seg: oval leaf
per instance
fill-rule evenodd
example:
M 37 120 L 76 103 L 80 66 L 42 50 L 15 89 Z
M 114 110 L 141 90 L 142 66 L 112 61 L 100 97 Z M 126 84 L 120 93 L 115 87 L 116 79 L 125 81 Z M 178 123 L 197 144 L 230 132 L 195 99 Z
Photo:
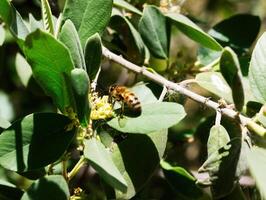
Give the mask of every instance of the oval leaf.
M 71 122 L 71 120 L 65 116 L 54 113 L 40 113 L 28 115 L 24 118 L 13 123 L 8 129 L 4 130 L 0 136 L 0 143 L 2 144 L 0 147 L 0 164 L 7 169 L 14 171 L 23 172 L 29 171 L 43 167 L 44 167 L 60 158 L 67 148 L 75 134 L 75 129 L 68 130 L 68 126 Z
M 98 1 L 92 0 L 68 0 L 66 3 L 63 13 L 63 19 L 64 21 L 68 19 L 70 19 L 74 24 L 78 32 L 81 42 L 82 46 L 84 46 L 87 39 L 94 34 L 98 32 L 98 33 L 102 33 L 105 28 L 107 25 L 111 15 L 112 8 L 112 4 L 113 4 L 112 0 L 96 0 Z
M 124 116 L 123 118 L 117 117 L 108 122 L 108 125 L 122 132 L 133 133 L 140 133 L 144 134 L 160 130 L 169 128 L 176 124 L 184 118 L 186 114 L 182 105 L 176 103 L 162 102 L 157 102 L 159 103 L 154 103 L 142 105 L 142 114 L 138 117 L 128 117 Z
M 232 90 L 233 99 L 235 106 L 238 111 L 241 111 L 244 104 L 244 92 L 242 82 L 241 80 L 240 67 L 237 55 L 235 54 L 231 48 L 227 47 L 223 50 L 220 60 L 220 70 L 223 76 Z
M 167 16 L 177 27 L 177 28 L 187 36 L 193 40 L 201 44 L 201 45 L 216 51 L 220 51 L 222 50 L 222 46 L 213 38 L 202 30 L 188 18 L 185 16 L 181 14 L 175 13 L 169 13 L 171 14 L 167 14 Z
M 44 90 L 48 96 L 52 97 L 53 100 L 56 106 L 64 113 L 66 112 L 66 109 L 73 105 L 73 101 L 71 92 L 70 79 L 70 73 L 73 68 L 73 64 L 69 53 L 66 47 L 60 42 L 53 37 L 53 36 L 38 29 L 27 37 L 25 42 L 24 51 L 26 57 L 32 68 L 33 74 L 36 80 Z
M 249 79 L 251 88 L 254 95 L 259 102 L 264 103 L 266 102 L 266 86 L 265 82 L 266 78 L 266 50 L 265 52 L 266 44 L 266 31 L 259 39 L 256 45 L 252 54 L 249 70 Z
M 225 99 L 225 100 L 229 102 L 233 102 L 232 97 L 232 93 L 230 88 L 220 73 L 216 72 L 203 72 L 205 73 L 201 73 L 197 74 L 196 79 L 197 83 L 202 87 L 207 90 L 220 97 Z
M 92 166 L 99 174 L 103 179 L 113 187 L 123 192 L 127 191 L 127 184 L 125 180 L 113 162 L 111 157 L 111 153 L 107 151 L 102 143 L 94 138 L 92 138 L 88 140 L 85 140 L 84 145 L 85 146 L 84 153 L 85 158 L 88 159 L 89 162 Z
M 141 35 L 152 55 L 159 58 L 166 59 L 168 58 L 168 40 L 166 24 L 166 19 L 165 17 L 156 6 L 150 6 L 146 5 L 144 9 L 143 15 L 139 23 L 139 31 Z
M 48 200 L 46 199 L 53 200 L 66 200 L 70 198 L 70 194 L 67 183 L 63 177 L 59 175 L 50 175 L 52 176 L 47 176 L 35 181 L 22 197 L 21 200 L 37 200 L 35 199 L 42 200 Z
M 71 20 L 66 20 L 66 21 L 62 27 L 61 31 L 59 35 L 59 40 L 63 42 L 68 48 L 69 52 L 70 51 L 72 59 L 76 68 L 84 68 L 82 69 L 86 70 L 86 68 L 84 56 L 83 51 L 81 46 L 79 37 L 75 27 Z
M 86 40 L 85 49 L 85 59 L 87 72 L 90 79 L 90 80 L 94 80 L 101 65 L 102 49 L 102 45 L 100 35 L 97 33 L 88 38 L 87 42 Z

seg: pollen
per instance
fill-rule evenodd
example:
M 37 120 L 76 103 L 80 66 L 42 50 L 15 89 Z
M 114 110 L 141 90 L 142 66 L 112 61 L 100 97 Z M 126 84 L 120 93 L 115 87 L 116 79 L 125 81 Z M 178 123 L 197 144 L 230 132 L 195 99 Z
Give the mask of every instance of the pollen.
M 106 96 L 98 97 L 97 93 L 93 93 L 93 94 L 89 96 L 89 97 L 91 104 L 91 109 L 92 107 L 91 113 L 91 117 L 90 115 L 91 120 L 107 119 L 113 117 L 114 115 L 112 104 L 111 105 L 108 101 L 108 96 Z

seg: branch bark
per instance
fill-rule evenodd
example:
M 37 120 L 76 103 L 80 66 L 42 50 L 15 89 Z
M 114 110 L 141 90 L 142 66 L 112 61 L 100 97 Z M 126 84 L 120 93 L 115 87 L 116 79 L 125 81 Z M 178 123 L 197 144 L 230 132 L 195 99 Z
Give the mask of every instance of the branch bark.
M 245 116 L 229 108 L 220 108 L 220 104 L 209 99 L 194 92 L 189 90 L 181 85 L 177 83 L 172 82 L 166 79 L 162 76 L 160 75 L 147 70 L 145 67 L 141 67 L 130 62 L 125 59 L 121 56 L 119 56 L 113 53 L 106 48 L 107 47 L 102 46 L 102 50 L 103 56 L 104 56 L 108 59 L 120 64 L 127 69 L 135 72 L 136 73 L 140 74 L 161 85 L 169 90 L 169 89 L 173 90 L 194 100 L 205 105 L 210 108 L 214 109 L 215 110 L 219 109 L 222 114 L 234 119 L 238 119 L 242 125 L 247 126 L 248 129 L 253 131 L 259 135 L 263 137 L 266 135 L 266 129 L 253 121 L 252 120 L 252 119 Z

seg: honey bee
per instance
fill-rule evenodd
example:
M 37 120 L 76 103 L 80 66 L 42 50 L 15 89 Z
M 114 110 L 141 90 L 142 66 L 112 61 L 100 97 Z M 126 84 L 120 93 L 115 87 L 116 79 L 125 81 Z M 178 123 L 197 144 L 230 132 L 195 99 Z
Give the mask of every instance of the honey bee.
M 126 105 L 130 110 L 130 111 L 134 112 L 135 115 L 140 115 L 141 113 L 141 104 L 137 96 L 132 92 L 127 87 L 118 85 L 113 85 L 109 87 L 109 93 L 110 101 L 113 103 L 115 103 L 115 101 L 121 102 L 121 109 L 123 113 L 124 111 L 124 105 Z

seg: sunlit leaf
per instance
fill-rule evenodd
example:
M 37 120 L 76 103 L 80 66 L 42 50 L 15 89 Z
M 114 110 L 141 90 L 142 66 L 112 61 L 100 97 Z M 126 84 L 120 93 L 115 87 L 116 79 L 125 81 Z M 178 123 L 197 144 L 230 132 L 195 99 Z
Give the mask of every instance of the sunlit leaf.
M 39 29 L 29 35 L 25 41 L 24 52 L 28 61 L 32 67 L 33 75 L 36 80 L 44 90 L 48 96 L 52 97 L 55 104 L 62 112 L 66 112 L 66 108 L 72 107 L 73 103 L 73 98 L 71 93 L 70 78 L 70 72 L 73 68 L 73 63 L 71 59 L 70 53 L 64 45 L 49 34 L 42 31 Z
M 220 73 L 216 72 L 204 72 L 196 75 L 196 80 L 199 85 L 205 89 L 222 98 L 229 102 L 233 102 L 232 97 L 232 93 L 230 88 Z
M 266 78 L 266 50 L 265 52 L 266 44 L 266 33 L 264 33 L 259 39 L 253 51 L 249 69 L 249 79 L 251 88 L 254 95 L 259 102 L 264 103 L 265 103 L 266 99 L 266 86 L 265 82 Z
M 15 58 L 15 60 L 16 70 L 18 75 L 22 83 L 26 88 L 28 84 L 30 79 L 32 76 L 32 70 L 30 66 L 24 57 L 19 53 L 18 52 Z
M 137 15 L 142 15 L 142 12 L 132 5 L 124 0 L 114 0 L 113 2 L 115 6 L 123 8 L 134 13 L 139 14 Z
M 183 15 L 178 13 L 169 13 L 171 14 L 167 14 L 167 17 L 175 24 L 177 28 L 187 36 L 193 40 L 206 47 L 216 51 L 220 51 L 222 50 L 222 46 L 214 39 L 209 35 L 206 33 L 201 29 L 193 22 L 190 19 Z
M 257 186 L 262 196 L 262 198 L 266 198 L 266 175 L 265 171 L 266 163 L 266 150 L 262 148 L 257 147 L 253 147 L 251 151 L 248 155 L 248 163 L 251 175 L 252 175 L 256 182 L 256 186 Z
M 86 68 L 84 56 L 83 51 L 81 46 L 79 37 L 75 27 L 71 20 L 66 20 L 63 26 L 59 35 L 59 40 L 63 42 L 67 47 L 70 52 L 72 59 L 74 63 L 75 68 L 81 68 L 85 70 L 86 70 Z
M 74 24 L 78 32 L 81 42 L 82 46 L 84 47 L 86 41 L 89 37 L 98 32 L 100 35 L 106 27 L 110 18 L 111 14 L 112 6 L 113 3 L 112 0 L 96 0 L 98 1 L 92 0 L 68 0 L 66 3 L 63 13 L 63 20 L 66 21 L 64 20 L 70 19 Z

